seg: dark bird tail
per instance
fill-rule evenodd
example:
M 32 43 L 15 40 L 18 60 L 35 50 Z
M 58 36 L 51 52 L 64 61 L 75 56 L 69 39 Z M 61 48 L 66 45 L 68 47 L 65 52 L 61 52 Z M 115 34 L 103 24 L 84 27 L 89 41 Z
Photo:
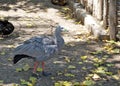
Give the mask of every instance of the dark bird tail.
M 28 58 L 30 56 L 24 55 L 15 55 L 15 57 L 13 59 L 13 63 L 15 64 L 20 60 L 23 58 Z

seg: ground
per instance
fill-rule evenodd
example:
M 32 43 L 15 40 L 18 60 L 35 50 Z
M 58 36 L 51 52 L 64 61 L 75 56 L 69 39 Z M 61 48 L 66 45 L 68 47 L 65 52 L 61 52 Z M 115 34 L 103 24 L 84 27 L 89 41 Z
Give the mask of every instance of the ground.
M 114 53 L 112 51 L 113 47 L 109 50 L 115 43 L 111 41 L 109 43 L 96 40 L 94 40 L 92 36 L 89 36 L 87 29 L 82 25 L 75 22 L 75 19 L 71 19 L 67 13 L 68 12 L 67 7 L 56 6 L 50 3 L 50 0 L 1 0 L 0 3 L 1 7 L 0 8 L 0 16 L 1 18 L 6 17 L 11 22 L 12 22 L 15 27 L 15 29 L 13 33 L 6 38 L 0 38 L 0 80 L 1 86 L 17 86 L 14 84 L 18 84 L 21 86 L 118 86 L 120 85 L 119 80 L 119 48 L 115 48 Z M 50 30 L 51 30 L 50 25 L 55 23 L 58 23 L 69 31 L 69 32 L 64 34 L 63 37 L 65 41 L 65 45 L 61 52 L 56 56 L 47 61 L 46 62 L 46 70 L 52 73 L 52 75 L 47 77 L 43 76 L 40 78 L 36 80 L 32 79 L 33 80 L 28 80 L 31 78 L 31 74 L 33 66 L 33 60 L 29 59 L 23 59 L 15 65 L 12 63 L 12 59 L 13 59 L 12 55 L 14 48 L 24 41 L 34 36 L 51 33 Z M 35 80 L 37 82 L 34 84 Z

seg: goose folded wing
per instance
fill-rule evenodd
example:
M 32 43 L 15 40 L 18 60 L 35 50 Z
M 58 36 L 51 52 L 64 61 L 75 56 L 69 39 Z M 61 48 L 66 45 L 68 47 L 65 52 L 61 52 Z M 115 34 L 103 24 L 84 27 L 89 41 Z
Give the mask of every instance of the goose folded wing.
M 24 41 L 24 44 L 27 44 L 35 42 L 38 43 L 42 43 L 42 39 L 44 39 L 40 36 L 41 37 L 37 36 L 39 37 L 35 36 L 37 37 L 33 37 L 28 40 Z
M 46 54 L 49 56 L 57 53 L 58 51 L 57 45 L 48 45 L 44 47 L 45 53 Z
M 32 37 L 31 39 L 24 41 L 24 44 L 35 43 L 33 42 L 45 45 L 51 45 L 55 44 L 55 39 L 53 37 L 47 36 L 35 36 L 37 37 Z
M 46 54 L 50 54 L 50 55 L 55 52 L 57 51 L 57 45 L 53 45 L 52 43 L 50 44 L 44 44 L 43 39 L 42 41 L 40 37 L 39 40 L 35 38 L 31 38 L 31 39 L 23 43 L 16 48 L 15 47 L 14 54 L 14 55 L 21 54 L 22 54 L 34 57 L 40 56 Z

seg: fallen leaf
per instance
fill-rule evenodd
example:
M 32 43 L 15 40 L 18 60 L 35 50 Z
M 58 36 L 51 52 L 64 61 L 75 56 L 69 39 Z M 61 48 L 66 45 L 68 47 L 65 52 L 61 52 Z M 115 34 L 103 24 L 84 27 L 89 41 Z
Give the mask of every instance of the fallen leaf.
M 68 68 L 70 69 L 74 69 L 77 68 L 73 65 L 69 65 Z
M 105 74 L 107 72 L 107 68 L 102 66 L 100 67 L 99 67 L 94 71 L 97 73 Z
M 115 65 L 110 63 L 105 65 L 108 67 L 113 67 Z
M 37 80 L 38 79 L 34 77 L 30 77 L 29 79 L 33 86 L 36 84 Z
M 67 62 L 71 62 L 70 61 L 69 57 L 65 57 L 65 61 Z
M 26 71 L 28 71 L 30 68 L 31 67 L 27 64 L 26 63 L 24 67 L 23 65 L 23 70 Z
M 74 81 L 73 86 L 81 86 L 80 83 L 81 82 L 75 82 Z
M 113 73 L 111 72 L 105 72 L 105 74 L 109 75 L 113 75 Z
M 43 69 L 38 67 L 37 70 L 37 72 L 41 72 L 42 70 Z
M 15 48 L 15 46 L 13 45 L 8 45 L 5 47 L 10 48 Z
M 27 25 L 26 23 L 27 27 L 32 27 L 33 25 L 33 23 L 27 23 Z
M 2 51 L 0 54 L 1 55 L 5 55 L 5 51 Z
M 92 64 L 97 67 L 99 67 L 99 64 L 97 63 Z
M 56 86 L 61 86 L 60 83 L 57 82 L 53 85 Z
M 63 86 L 71 86 L 73 84 L 71 82 L 65 81 L 63 82 Z
M 80 63 L 80 65 L 84 63 L 82 62 L 78 62 L 79 65 Z
M 119 54 L 120 53 L 120 49 L 113 49 L 112 53 L 117 54 Z
M 95 82 L 91 80 L 85 80 L 84 82 L 83 80 L 83 85 L 90 86 L 94 86 Z
M 16 72 L 21 72 L 22 70 L 22 68 L 16 68 Z
M 86 56 L 82 56 L 80 58 L 83 60 L 85 60 L 89 57 Z
M 87 68 L 86 67 L 82 67 L 82 70 L 86 70 Z
M 94 62 L 98 62 L 100 60 L 98 58 L 94 58 L 92 59 Z
M 55 61 L 52 63 L 57 64 L 65 63 L 62 61 Z
M 33 84 L 28 81 L 24 80 L 25 79 L 20 79 L 20 84 L 23 86 L 23 85 L 28 86 L 35 86 Z
M 56 77 L 51 77 L 52 80 L 56 79 L 54 78 Z
M 14 60 L 11 58 L 6 59 L 9 61 L 10 61 Z
M 68 81 L 60 81 L 56 82 L 54 86 L 72 86 L 72 83 Z
M 120 77 L 117 75 L 112 75 L 112 77 L 116 80 L 120 80 Z
M 94 74 L 92 78 L 95 80 L 100 80 L 101 79 L 99 75 L 98 74 Z

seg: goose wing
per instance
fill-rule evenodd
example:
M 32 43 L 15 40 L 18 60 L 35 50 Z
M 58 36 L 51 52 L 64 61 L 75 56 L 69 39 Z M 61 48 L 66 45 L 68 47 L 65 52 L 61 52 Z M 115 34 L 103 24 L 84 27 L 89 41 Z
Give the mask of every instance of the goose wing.
M 43 61 L 48 59 L 57 52 L 57 46 L 54 41 L 54 38 L 50 37 L 43 37 L 39 36 L 41 37 L 34 37 L 26 41 L 15 49 L 14 51 L 14 55 L 23 54 L 23 55 L 27 55 L 31 57 L 34 57 L 36 60 Z

